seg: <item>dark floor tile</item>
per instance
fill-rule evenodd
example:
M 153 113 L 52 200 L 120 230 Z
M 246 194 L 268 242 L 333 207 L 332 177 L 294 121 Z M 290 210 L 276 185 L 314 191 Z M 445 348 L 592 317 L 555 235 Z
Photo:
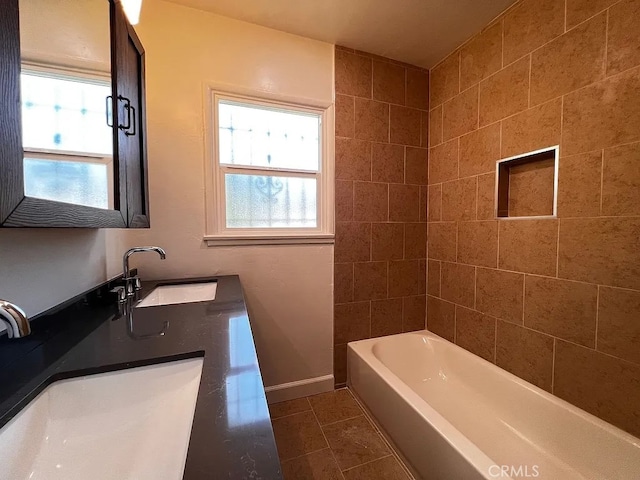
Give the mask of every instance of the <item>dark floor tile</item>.
M 289 460 L 282 462 L 282 467 L 283 475 L 285 480 L 341 480 L 343 478 L 331 451 L 329 448 L 322 450 Z
M 344 470 L 387 456 L 391 453 L 383 439 L 364 416 L 360 416 L 355 418 L 330 424 L 322 427 L 323 430 L 340 468 Z
M 409 480 L 410 478 L 394 456 L 391 455 L 360 466 L 358 466 L 343 472 L 345 480 Z
M 273 420 L 272 424 L 278 450 L 279 456 L 282 461 L 296 457 L 328 447 L 320 427 L 312 410 L 292 415 Z
M 335 422 L 344 420 L 362 415 L 363 412 L 347 388 L 337 390 L 309 397 L 308 398 L 313 410 L 316 415 L 320 425 L 324 425 Z
M 271 419 L 274 419 L 310 410 L 312 409 L 306 397 L 277 403 L 269 405 L 269 408 Z

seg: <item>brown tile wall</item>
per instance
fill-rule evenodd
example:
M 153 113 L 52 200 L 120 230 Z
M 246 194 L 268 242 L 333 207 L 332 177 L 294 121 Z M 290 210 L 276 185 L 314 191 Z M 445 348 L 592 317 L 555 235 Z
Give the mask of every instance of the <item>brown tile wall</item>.
M 635 435 L 640 436 L 640 174 L 640 0 L 522 0 L 430 71 L 428 230 L 427 328 L 472 352 Z M 558 218 L 496 220 L 494 210 L 495 160 L 560 144 Z M 358 243 L 353 241 L 354 258 Z
M 334 369 L 336 384 L 346 382 L 346 342 L 403 332 L 424 329 L 426 317 L 426 261 L 428 157 L 429 75 L 426 70 L 362 52 L 336 46 L 335 59 L 336 114 L 336 227 L 334 301 Z M 459 108 L 463 111 L 468 107 L 462 101 Z

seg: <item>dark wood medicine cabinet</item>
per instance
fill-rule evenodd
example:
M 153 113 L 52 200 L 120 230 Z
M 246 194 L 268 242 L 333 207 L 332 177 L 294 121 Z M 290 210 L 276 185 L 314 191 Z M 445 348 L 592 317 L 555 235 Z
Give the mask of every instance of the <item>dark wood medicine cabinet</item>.
M 110 174 L 105 186 L 110 202 L 100 208 L 27 195 L 25 181 L 25 149 L 23 145 L 23 107 L 21 101 L 21 76 L 25 63 L 21 48 L 22 6 L 26 15 L 30 7 L 29 0 L 0 0 L 0 227 L 149 228 L 149 209 L 145 115 L 145 56 L 143 47 L 128 19 L 119 0 L 102 0 L 105 4 L 99 4 L 104 40 L 104 88 L 110 87 L 110 95 L 105 98 L 104 122 L 111 129 L 104 131 L 105 144 L 110 147 L 110 133 L 113 147 L 109 157 Z M 48 12 L 36 12 L 37 24 Z M 69 19 L 74 12 L 61 12 Z M 62 61 L 57 67 L 68 68 Z M 72 2 L 74 8 L 81 3 Z

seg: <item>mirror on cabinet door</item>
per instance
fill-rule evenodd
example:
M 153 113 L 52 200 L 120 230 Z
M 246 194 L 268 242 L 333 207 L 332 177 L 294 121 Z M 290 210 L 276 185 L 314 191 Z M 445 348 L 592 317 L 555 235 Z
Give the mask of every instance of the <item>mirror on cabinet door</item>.
M 20 21 L 22 141 L 24 152 L 23 168 L 25 196 L 103 209 L 114 209 L 113 134 L 110 103 L 112 97 L 111 78 L 110 21 L 109 3 L 104 0 L 19 0 Z
M 0 57 L 4 71 L 0 73 L 0 106 L 5 111 L 0 113 L 0 225 L 4 227 L 126 227 L 143 228 L 149 226 L 146 172 L 146 151 L 144 111 L 144 50 L 126 17 L 119 0 L 0 0 L 3 16 L 0 20 Z

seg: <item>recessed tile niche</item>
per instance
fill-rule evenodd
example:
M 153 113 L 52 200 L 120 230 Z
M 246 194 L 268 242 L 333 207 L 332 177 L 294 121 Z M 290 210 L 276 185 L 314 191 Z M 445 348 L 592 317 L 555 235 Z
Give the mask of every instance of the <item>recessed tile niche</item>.
M 556 146 L 505 159 L 498 162 L 496 168 L 497 179 L 496 186 L 496 217 L 501 218 L 547 217 L 555 217 L 557 212 L 558 153 L 560 147 Z

